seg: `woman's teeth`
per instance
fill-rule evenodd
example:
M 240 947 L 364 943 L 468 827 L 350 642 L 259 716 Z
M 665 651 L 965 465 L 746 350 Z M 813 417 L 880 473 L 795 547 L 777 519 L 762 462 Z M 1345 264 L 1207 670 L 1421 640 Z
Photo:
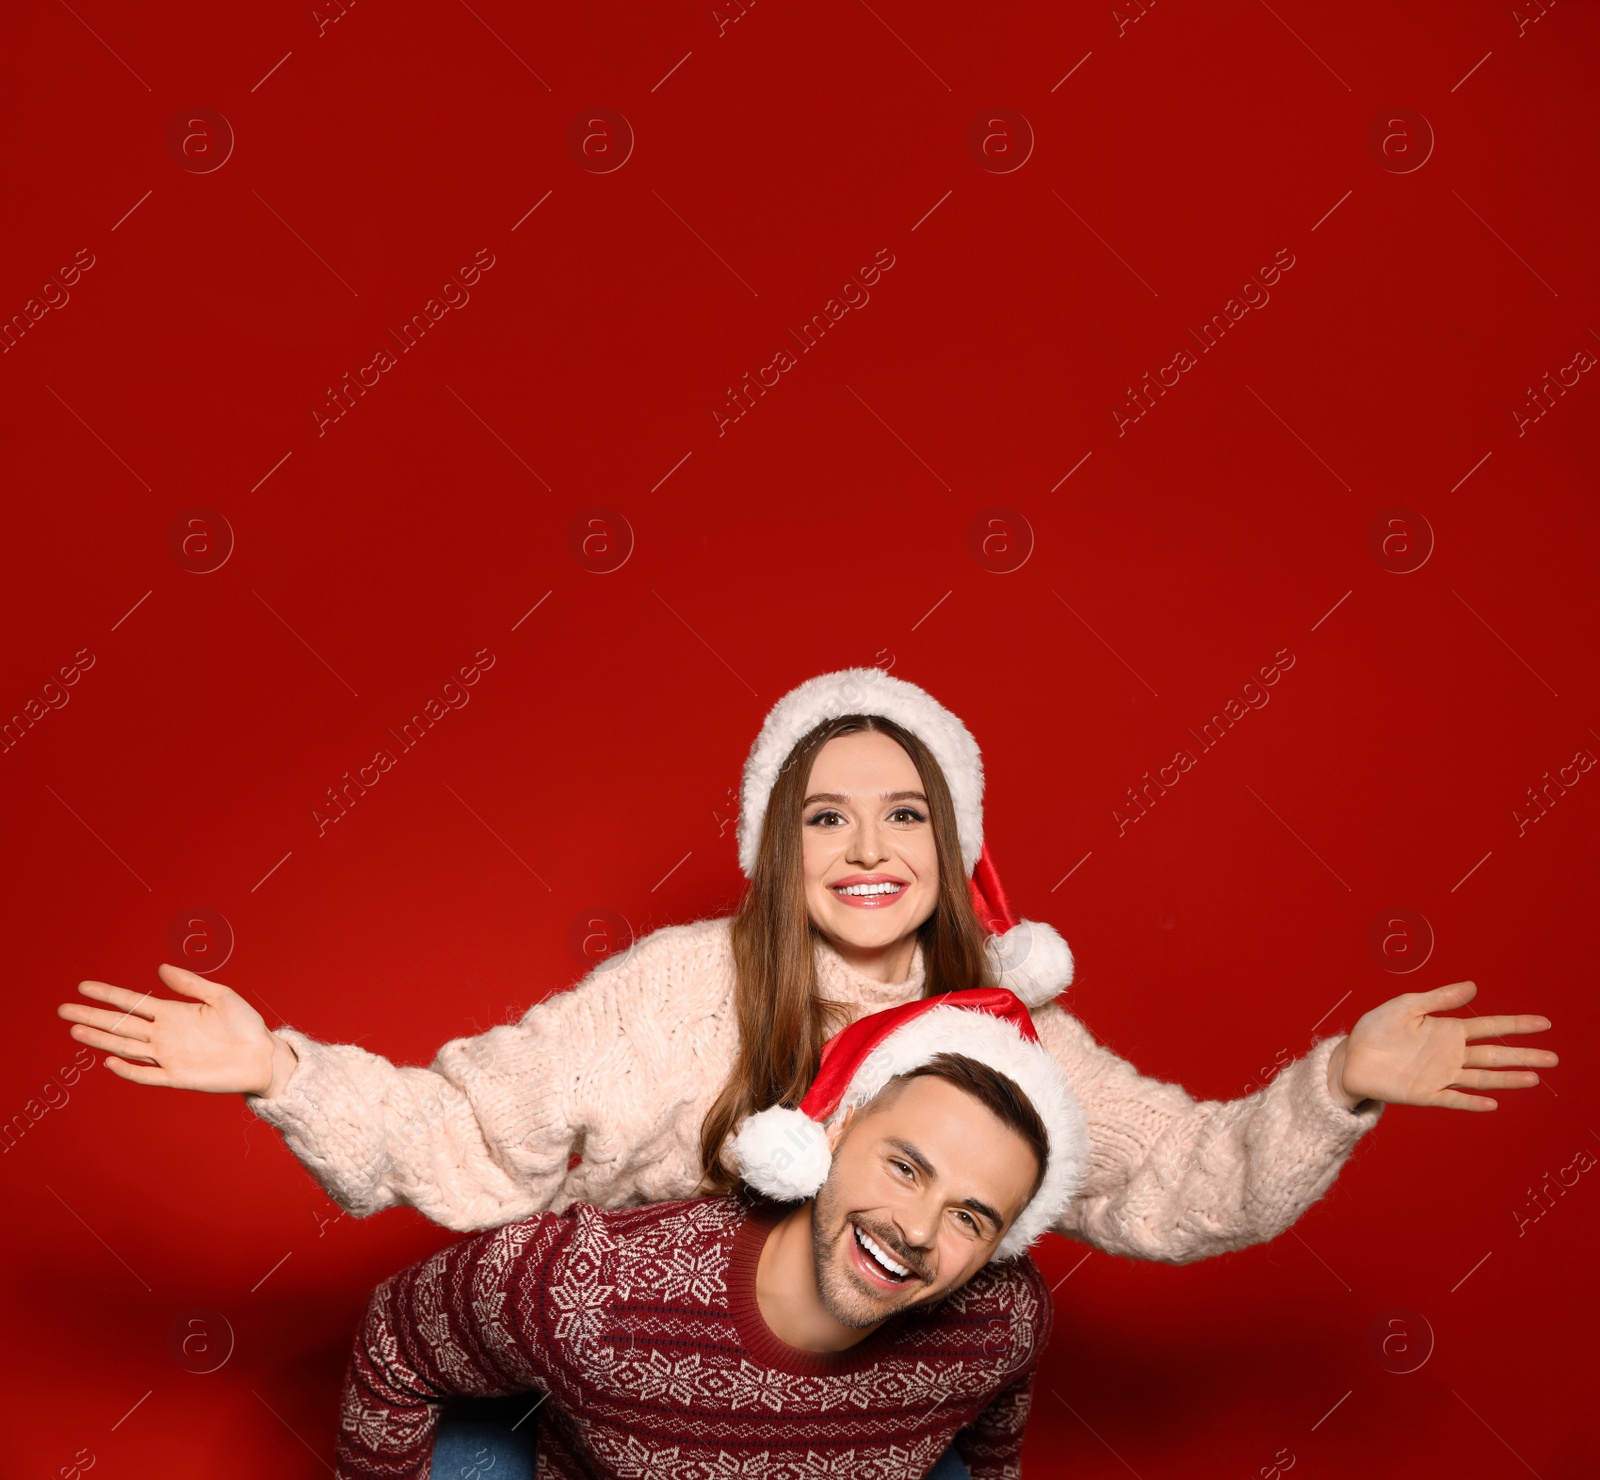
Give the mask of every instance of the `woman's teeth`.
M 894 1279 L 903 1280 L 912 1273 L 909 1269 L 889 1256 L 886 1251 L 859 1228 L 855 1226 L 854 1231 L 857 1240 L 866 1253 Z
M 905 886 L 894 883 L 874 883 L 843 886 L 837 886 L 836 892 L 847 895 L 864 896 L 889 894 L 898 892 Z

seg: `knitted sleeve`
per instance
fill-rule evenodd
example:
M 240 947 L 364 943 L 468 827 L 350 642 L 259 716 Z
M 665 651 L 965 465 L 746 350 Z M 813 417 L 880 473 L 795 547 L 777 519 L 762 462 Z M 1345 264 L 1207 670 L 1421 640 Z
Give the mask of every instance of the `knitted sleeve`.
M 674 1112 L 694 1099 L 703 1078 L 727 1072 L 716 1056 L 723 1010 L 732 983 L 725 920 L 658 930 L 569 990 L 531 1007 L 519 1022 L 445 1044 L 429 1068 L 401 1067 L 354 1045 L 326 1045 L 288 1027 L 277 1031 L 296 1049 L 298 1065 L 279 1095 L 244 1097 L 339 1205 L 360 1217 L 402 1203 L 459 1232 L 493 1227 L 557 1205 L 575 1151 L 598 1167 L 581 1194 L 589 1202 L 688 1195 L 700 1171 L 696 1146 L 691 1156 Z
M 1053 1328 L 1053 1307 L 1050 1292 L 1035 1264 L 1025 1255 L 1007 1269 L 1008 1290 L 1005 1321 L 1012 1342 L 1011 1357 L 1017 1365 L 1008 1367 L 1001 1377 L 1011 1376 L 976 1419 L 956 1432 L 954 1444 L 974 1480 L 1019 1480 L 1023 1442 L 1038 1364 L 1049 1344 Z
M 545 1215 L 464 1240 L 389 1278 L 374 1291 L 359 1328 L 344 1383 L 336 1457 L 339 1480 L 391 1480 L 428 1474 L 442 1399 L 451 1396 L 501 1396 L 524 1392 L 531 1413 L 548 1390 L 546 1364 L 532 1337 L 517 1318 L 516 1291 L 549 1278 L 570 1238 L 571 1221 L 558 1215 Z
M 1024 1433 L 1031 1406 L 1034 1372 L 1030 1370 L 998 1393 L 976 1420 L 957 1432 L 955 1446 L 974 1480 L 1019 1480 Z
M 1065 1069 L 1089 1119 L 1090 1165 L 1083 1191 L 1055 1228 L 1111 1253 L 1180 1264 L 1266 1241 L 1286 1230 L 1328 1189 L 1360 1137 L 1378 1122 L 1383 1106 L 1372 1102 L 1353 1113 L 1335 1098 L 1327 1083 L 1329 1058 L 1343 1036 L 1320 1041 L 1308 1054 L 1284 1067 L 1265 1087 L 1234 1101 L 1195 1101 L 1181 1086 L 1142 1076 L 1129 1063 L 1101 1045 L 1056 1003 L 1036 1009 L 1034 1019 L 1041 1041 Z

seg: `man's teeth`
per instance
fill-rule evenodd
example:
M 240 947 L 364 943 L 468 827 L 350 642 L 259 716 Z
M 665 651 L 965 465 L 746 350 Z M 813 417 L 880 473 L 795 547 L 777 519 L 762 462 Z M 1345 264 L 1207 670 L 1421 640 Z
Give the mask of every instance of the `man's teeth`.
M 871 883 L 837 887 L 836 893 L 859 896 L 881 895 L 899 892 L 903 886 L 896 883 Z
M 871 1258 L 881 1265 L 896 1278 L 905 1278 L 911 1273 L 909 1269 L 889 1256 L 884 1249 L 856 1226 L 855 1234 L 858 1241 Z

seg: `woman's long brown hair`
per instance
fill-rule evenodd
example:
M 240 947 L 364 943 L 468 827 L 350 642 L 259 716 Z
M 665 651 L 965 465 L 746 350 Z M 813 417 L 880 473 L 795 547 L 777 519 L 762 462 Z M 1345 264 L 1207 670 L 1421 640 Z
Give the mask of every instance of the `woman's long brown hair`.
M 802 808 L 815 756 L 828 741 L 846 733 L 871 732 L 888 734 L 908 753 L 922 781 L 937 851 L 939 878 L 937 906 L 918 931 L 925 969 L 923 996 L 995 984 L 985 947 L 987 934 L 974 912 L 962 862 L 953 805 L 943 772 L 928 747 L 901 726 L 880 716 L 846 715 L 821 723 L 800 740 L 787 759 L 769 796 L 754 873 L 731 926 L 740 1046 L 733 1073 L 701 1125 L 702 1187 L 725 1193 L 737 1185 L 737 1173 L 724 1164 L 722 1153 L 729 1138 L 748 1115 L 774 1105 L 797 1106 L 818 1071 L 823 1043 L 845 1023 L 846 1010 L 820 998 L 815 960 L 818 933 L 808 917 L 802 859 Z

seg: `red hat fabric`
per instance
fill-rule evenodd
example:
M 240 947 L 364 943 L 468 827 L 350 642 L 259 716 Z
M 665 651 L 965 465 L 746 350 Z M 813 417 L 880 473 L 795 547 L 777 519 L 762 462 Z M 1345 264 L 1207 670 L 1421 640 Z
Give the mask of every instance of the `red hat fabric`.
M 975 910 L 981 923 L 993 934 L 1001 934 L 1011 929 L 1017 922 L 1006 897 L 988 849 L 985 844 L 969 880 L 969 889 Z
M 745 1181 L 757 1190 L 784 1201 L 812 1197 L 825 1182 L 832 1160 L 825 1127 L 852 1106 L 866 1105 L 893 1078 L 923 1064 L 941 1052 L 957 1053 L 984 1063 L 1014 1080 L 1044 1121 L 1049 1141 L 1049 1158 L 1037 1192 L 998 1245 L 994 1258 L 1015 1258 L 1052 1225 L 1079 1192 L 1088 1166 L 1087 1120 L 1062 1068 L 1039 1042 L 1026 1003 L 1005 988 L 980 988 L 921 999 L 862 1017 L 825 1044 L 819 1071 L 797 1110 L 777 1105 L 748 1117 L 733 1142 L 733 1151 Z

